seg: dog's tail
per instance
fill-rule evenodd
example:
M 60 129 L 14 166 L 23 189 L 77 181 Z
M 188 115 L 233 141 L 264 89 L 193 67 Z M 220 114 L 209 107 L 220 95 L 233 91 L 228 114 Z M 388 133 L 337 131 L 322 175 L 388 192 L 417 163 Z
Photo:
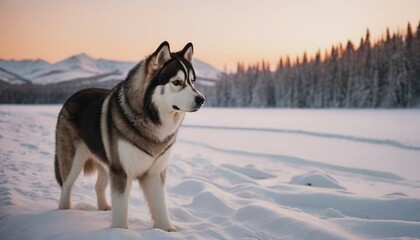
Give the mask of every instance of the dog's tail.
M 55 171 L 55 176 L 57 181 L 61 187 L 63 186 L 63 182 L 60 171 L 58 160 L 57 154 L 55 154 L 55 159 L 54 163 Z
M 94 173 L 96 169 L 96 164 L 93 159 L 89 159 L 85 162 L 84 169 L 84 174 L 85 176 L 90 175 Z
M 92 159 L 88 159 L 85 164 L 84 167 L 84 174 L 86 175 L 90 175 L 94 173 L 96 169 L 95 163 Z M 60 172 L 60 168 L 57 155 L 55 155 L 54 168 L 55 166 L 55 175 L 56 179 L 60 186 L 61 188 L 63 185 L 63 180 Z

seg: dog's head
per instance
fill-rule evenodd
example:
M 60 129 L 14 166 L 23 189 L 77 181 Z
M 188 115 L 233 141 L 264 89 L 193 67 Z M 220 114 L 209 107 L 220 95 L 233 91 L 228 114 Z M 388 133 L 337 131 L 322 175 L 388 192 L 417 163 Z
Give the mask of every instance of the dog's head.
M 146 59 L 148 77 L 148 84 L 145 93 L 145 100 L 150 103 L 145 105 L 150 105 L 156 108 L 160 111 L 190 112 L 197 111 L 204 103 L 205 99 L 203 95 L 196 89 L 194 85 L 196 78 L 195 72 L 192 65 L 193 53 L 193 46 L 190 42 L 180 51 L 175 53 L 171 53 L 169 44 L 165 41 L 159 46 L 155 52 Z

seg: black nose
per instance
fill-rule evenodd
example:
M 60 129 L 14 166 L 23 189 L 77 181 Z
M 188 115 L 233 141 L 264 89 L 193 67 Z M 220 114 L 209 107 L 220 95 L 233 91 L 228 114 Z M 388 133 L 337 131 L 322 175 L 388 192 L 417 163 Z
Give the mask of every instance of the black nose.
M 205 98 L 202 96 L 196 96 L 195 99 L 195 103 L 199 106 L 200 106 L 205 102 Z

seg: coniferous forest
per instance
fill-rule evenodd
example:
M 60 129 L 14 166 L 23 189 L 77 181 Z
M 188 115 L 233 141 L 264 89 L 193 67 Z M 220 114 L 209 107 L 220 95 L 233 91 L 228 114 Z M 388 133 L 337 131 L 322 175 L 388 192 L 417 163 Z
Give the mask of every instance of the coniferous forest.
M 288 57 L 282 57 L 274 70 L 264 61 L 246 67 L 244 64 L 238 63 L 236 73 L 224 74 L 214 87 L 208 87 L 204 89 L 207 99 L 207 106 L 222 107 L 254 107 L 259 108 L 268 107 L 291 108 L 403 108 L 420 107 L 420 23 L 414 31 L 409 23 L 404 31 L 390 32 L 388 28 L 383 37 L 372 42 L 369 29 L 357 46 L 349 40 L 346 44 L 335 45 L 323 54 L 319 50 L 314 57 L 305 54 L 293 60 Z

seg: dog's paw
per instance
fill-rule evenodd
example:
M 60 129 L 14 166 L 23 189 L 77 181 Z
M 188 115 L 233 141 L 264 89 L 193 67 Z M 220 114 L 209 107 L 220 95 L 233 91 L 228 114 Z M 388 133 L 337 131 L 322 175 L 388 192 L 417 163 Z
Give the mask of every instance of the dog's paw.
M 108 205 L 104 205 L 106 206 L 100 206 L 97 208 L 101 211 L 108 211 L 112 210 L 112 207 Z
M 67 210 L 71 209 L 71 205 L 69 204 L 64 204 L 60 203 L 58 207 L 59 210 Z
M 175 227 L 171 225 L 167 226 L 160 226 L 156 225 L 153 227 L 158 228 L 164 231 L 171 232 L 176 232 L 176 231 Z
M 71 208 L 69 207 L 58 207 L 57 210 L 71 210 Z

